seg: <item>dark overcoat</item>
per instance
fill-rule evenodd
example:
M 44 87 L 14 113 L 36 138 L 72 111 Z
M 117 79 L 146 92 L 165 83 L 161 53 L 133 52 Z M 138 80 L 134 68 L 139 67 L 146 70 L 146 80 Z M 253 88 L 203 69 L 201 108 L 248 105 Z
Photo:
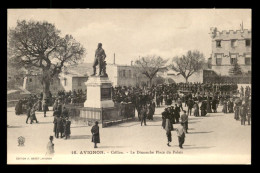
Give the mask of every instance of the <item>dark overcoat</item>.
M 66 135 L 70 135 L 71 133 L 70 127 L 71 125 L 71 121 L 67 120 L 66 120 L 64 124 L 64 134 Z
M 33 109 L 31 109 L 30 113 L 30 117 L 31 121 L 36 120 L 35 110 Z
M 42 108 L 43 106 L 43 111 L 48 111 L 48 104 L 45 102 L 44 101 Z
M 56 134 L 57 130 L 57 116 L 55 116 L 54 119 L 53 124 L 54 122 L 54 127 L 53 132 L 55 132 Z
M 23 113 L 22 110 L 22 102 L 20 101 L 16 104 L 15 109 L 16 116 L 17 115 L 19 115 Z
M 56 118 L 57 124 L 56 132 L 59 133 L 59 132 L 63 133 L 64 132 L 63 123 L 63 119 L 60 117 L 58 117 Z
M 92 136 L 92 142 L 95 143 L 100 143 L 99 127 L 98 125 L 94 125 L 91 130 Z

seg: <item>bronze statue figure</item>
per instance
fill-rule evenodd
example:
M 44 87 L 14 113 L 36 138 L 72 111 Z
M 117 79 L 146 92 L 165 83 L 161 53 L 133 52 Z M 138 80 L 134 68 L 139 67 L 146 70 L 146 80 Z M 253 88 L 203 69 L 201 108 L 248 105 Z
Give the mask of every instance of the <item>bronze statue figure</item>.
M 98 43 L 98 47 L 95 53 L 95 59 L 93 65 L 93 74 L 90 76 L 95 76 L 96 74 L 96 66 L 99 65 L 99 72 L 98 76 L 105 77 L 107 77 L 106 68 L 106 60 L 105 62 L 106 55 L 104 49 L 102 47 L 102 43 Z

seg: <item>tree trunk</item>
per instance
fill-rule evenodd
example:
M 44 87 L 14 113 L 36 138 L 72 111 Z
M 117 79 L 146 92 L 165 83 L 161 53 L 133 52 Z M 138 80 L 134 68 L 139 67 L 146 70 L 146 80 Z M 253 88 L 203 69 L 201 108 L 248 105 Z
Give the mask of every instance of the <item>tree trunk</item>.
M 50 85 L 50 81 L 51 79 L 50 74 L 48 70 L 43 70 L 42 82 L 43 90 L 43 102 L 44 100 L 44 99 L 48 99 L 49 97 Z
M 188 82 L 188 77 L 185 78 L 186 82 L 187 84 Z
M 150 88 L 152 85 L 152 78 L 150 78 L 149 80 L 150 84 Z
M 47 79 L 43 80 L 43 101 L 45 98 L 49 98 L 50 84 L 50 80 L 45 80 Z

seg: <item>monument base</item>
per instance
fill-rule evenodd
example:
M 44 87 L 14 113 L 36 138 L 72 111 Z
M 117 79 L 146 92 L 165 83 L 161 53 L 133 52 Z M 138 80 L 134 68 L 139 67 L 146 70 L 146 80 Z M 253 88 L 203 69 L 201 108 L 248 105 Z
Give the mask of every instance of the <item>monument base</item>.
M 86 83 L 85 83 L 87 87 L 87 98 L 84 104 L 84 107 L 93 108 L 105 108 L 114 107 L 114 103 L 112 100 L 112 87 L 111 83 L 108 78 L 109 77 L 92 76 L 91 75 Z
M 86 100 L 84 104 L 84 107 L 93 108 L 103 108 L 114 107 L 114 102 L 112 100 L 96 101 Z

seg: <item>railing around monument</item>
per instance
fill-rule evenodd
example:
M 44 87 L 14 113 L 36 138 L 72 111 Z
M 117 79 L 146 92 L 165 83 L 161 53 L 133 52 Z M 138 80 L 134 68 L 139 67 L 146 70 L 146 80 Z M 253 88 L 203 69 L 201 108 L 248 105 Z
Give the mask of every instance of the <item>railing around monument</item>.
M 115 107 L 109 108 L 90 108 L 84 107 L 81 105 L 76 105 L 70 104 L 65 106 L 69 111 L 69 115 L 72 123 L 75 124 L 82 124 L 88 126 L 92 126 L 97 120 L 101 125 L 102 123 L 102 127 L 105 127 L 109 126 L 128 121 L 134 119 L 135 115 L 135 108 L 133 104 L 131 103 L 115 103 Z

